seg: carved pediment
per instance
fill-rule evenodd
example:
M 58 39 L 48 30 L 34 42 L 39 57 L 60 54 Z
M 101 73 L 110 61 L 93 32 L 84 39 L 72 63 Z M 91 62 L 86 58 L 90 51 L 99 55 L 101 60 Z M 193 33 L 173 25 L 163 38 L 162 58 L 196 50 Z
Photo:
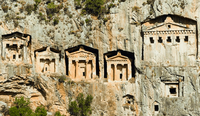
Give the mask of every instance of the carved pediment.
M 181 80 L 182 82 L 184 79 L 184 77 L 182 76 L 162 76 L 160 77 L 161 81 L 168 82 L 177 81 Z
M 169 23 L 164 23 L 157 25 L 155 25 L 147 29 L 147 31 L 158 31 L 173 30 L 184 30 L 189 29 L 186 25 L 182 25 L 177 23 L 167 22 Z
M 70 57 L 95 57 L 95 55 L 91 52 L 85 51 L 82 47 L 78 50 L 80 51 L 78 51 L 70 53 L 67 52 L 69 58 Z
M 47 46 L 46 51 L 41 52 L 37 53 L 40 55 L 38 56 L 51 57 L 58 57 L 59 55 L 59 54 L 50 50 L 50 47 L 48 47 Z
M 145 35 L 150 34 L 194 34 L 195 32 L 192 28 L 191 29 L 189 24 L 176 23 L 172 20 L 170 16 L 168 16 L 165 20 L 165 21 L 161 23 L 157 23 L 157 22 L 153 25 L 147 22 L 147 23 L 143 25 L 143 31 Z
M 106 59 L 109 61 L 125 61 L 129 60 L 129 58 L 125 56 L 121 55 L 120 51 L 119 53 L 118 51 L 117 55 L 113 56 L 109 58 Z
M 14 33 L 3 35 L 2 36 L 2 41 L 10 41 L 14 42 L 23 43 L 25 42 L 29 44 L 31 41 L 31 36 L 27 34 L 25 34 L 18 32 L 12 32 Z

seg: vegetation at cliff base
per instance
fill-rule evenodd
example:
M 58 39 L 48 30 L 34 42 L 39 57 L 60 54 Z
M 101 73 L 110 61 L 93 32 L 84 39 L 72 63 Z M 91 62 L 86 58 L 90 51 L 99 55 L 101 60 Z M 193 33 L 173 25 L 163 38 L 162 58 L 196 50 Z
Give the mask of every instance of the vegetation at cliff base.
M 89 116 L 90 113 L 91 115 L 92 110 L 91 108 L 91 104 L 93 99 L 92 95 L 87 95 L 87 96 L 85 99 L 83 93 L 79 93 L 79 94 L 75 101 L 71 101 L 70 99 L 69 107 L 69 111 L 71 115 L 78 116 Z
M 9 115 L 12 116 L 46 116 L 47 114 L 47 113 L 46 109 L 42 106 L 38 106 L 35 111 L 34 113 L 30 107 L 30 103 L 29 99 L 23 98 L 25 97 L 21 97 L 19 98 L 15 98 L 14 105 L 14 106 L 9 109 Z

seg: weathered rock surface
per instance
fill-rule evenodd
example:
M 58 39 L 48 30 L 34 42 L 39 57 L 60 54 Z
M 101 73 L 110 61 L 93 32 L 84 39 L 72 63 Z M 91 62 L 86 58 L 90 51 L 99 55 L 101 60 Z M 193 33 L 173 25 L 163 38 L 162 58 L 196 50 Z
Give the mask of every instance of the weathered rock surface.
M 29 4 L 35 4 L 34 0 L 1 0 L 0 19 L 0 35 L 5 35 L 16 31 L 31 35 L 32 40 L 31 47 L 27 48 L 30 56 L 27 56 L 27 62 L 17 65 L 14 63 L 10 63 L 4 59 L 2 49 L 3 44 L 1 37 L 0 60 L 0 115 L 4 113 L 8 108 L 12 106 L 15 97 L 24 96 L 31 99 L 31 109 L 35 109 L 38 105 L 45 105 L 49 115 L 53 114 L 58 111 L 65 115 L 69 115 L 67 110 L 70 98 L 75 99 L 78 93 L 91 94 L 94 98 L 92 104 L 92 116 L 126 116 L 130 115 L 143 116 L 200 116 L 200 89 L 199 70 L 200 40 L 199 36 L 200 22 L 199 9 L 200 4 L 199 0 L 124 0 L 124 2 L 119 2 L 119 0 L 114 0 L 115 7 L 110 8 L 110 13 L 103 16 L 109 19 L 107 22 L 90 15 L 80 16 L 81 10 L 75 9 L 74 0 L 52 0 L 56 4 L 63 4 L 63 7 L 58 14 L 54 14 L 60 19 L 58 25 L 53 25 L 53 20 L 41 20 L 41 12 L 47 19 L 46 11 L 47 5 L 45 0 L 40 3 L 37 10 L 30 14 L 25 10 L 25 6 Z M 195 50 L 193 44 L 190 44 L 191 51 L 196 50 L 195 55 L 183 56 L 186 58 L 193 57 L 189 60 L 182 59 L 184 63 L 173 63 L 175 58 L 172 57 L 173 61 L 171 65 L 159 61 L 167 60 L 163 57 L 155 57 L 146 61 L 142 60 L 143 46 L 142 24 L 150 19 L 169 14 L 180 16 L 188 18 L 197 21 L 196 30 L 197 28 Z M 98 50 L 98 64 L 99 74 L 94 78 L 90 80 L 76 81 L 72 81 L 68 76 L 66 81 L 61 83 L 57 77 L 66 74 L 65 54 L 65 50 L 72 47 L 80 45 L 81 44 Z M 110 51 L 115 51 L 119 49 L 134 53 L 134 67 L 132 67 L 135 72 L 132 78 L 127 81 L 107 81 L 104 66 L 104 54 Z M 49 74 L 45 75 L 37 73 L 36 60 L 35 51 L 41 48 L 47 48 L 50 47 L 59 51 L 61 59 L 58 66 L 59 70 L 59 74 Z M 167 88 L 165 85 L 176 87 L 175 93 L 178 95 L 174 97 L 169 97 L 166 91 L 166 88 L 173 92 L 174 89 Z M 146 53 L 158 53 L 151 49 L 146 49 Z M 166 48 L 166 45 L 164 49 L 171 53 L 173 49 Z M 87 19 L 92 19 L 88 25 L 85 21 Z M 183 46 L 178 50 L 185 49 L 190 49 Z M 64 11 L 64 7 L 68 8 L 67 12 Z M 4 11 L 6 6 L 8 7 L 8 11 Z M 111 4 L 110 0 L 107 4 Z M 171 56 L 165 56 L 169 58 Z

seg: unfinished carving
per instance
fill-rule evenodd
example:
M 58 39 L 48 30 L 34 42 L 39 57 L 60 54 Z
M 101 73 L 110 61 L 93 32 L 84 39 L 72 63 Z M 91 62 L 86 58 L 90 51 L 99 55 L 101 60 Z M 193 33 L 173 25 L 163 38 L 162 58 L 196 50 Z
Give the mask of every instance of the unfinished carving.
M 131 61 L 128 57 L 124 56 L 119 52 L 118 51 L 117 55 L 113 56 L 108 58 L 108 56 L 104 56 L 106 57 L 107 67 L 108 80 L 113 81 L 125 81 L 131 78 L 132 76 Z
M 164 88 L 163 88 L 165 91 L 165 97 L 182 97 L 183 95 L 183 89 L 182 87 L 184 79 L 182 76 L 174 76 L 170 77 L 161 77 L 161 80 L 164 84 Z
M 69 75 L 72 79 L 80 80 L 85 79 L 91 79 L 95 77 L 96 75 L 96 55 L 94 53 L 84 50 L 84 48 L 85 47 L 81 46 L 78 51 L 71 52 L 71 53 L 67 51 L 66 50 L 66 54 L 68 58 Z
M 40 50 L 36 50 L 35 55 L 36 53 L 36 69 L 38 73 L 58 73 L 59 71 L 58 67 L 59 68 L 60 59 L 59 52 L 52 51 L 50 48 L 51 47 L 48 47 Z
M 159 110 L 160 110 L 160 106 L 159 102 L 155 101 L 154 100 L 153 106 L 154 110 L 153 108 L 154 114 L 158 114 Z
M 168 66 L 171 65 L 179 65 L 177 66 L 183 65 L 190 65 L 194 66 L 195 65 L 195 61 L 197 54 L 197 47 L 196 26 L 196 21 L 189 19 L 173 15 L 164 15 L 152 20 L 143 23 L 143 29 L 142 27 L 143 35 L 143 52 L 142 59 L 145 61 L 158 64 L 158 65 L 163 64 Z M 187 62 L 191 62 L 187 64 L 186 64 Z
M 10 34 L 4 35 L 2 35 L 2 50 L 1 54 L 3 59 L 6 63 L 11 63 L 15 64 L 28 63 L 29 60 L 30 62 L 30 58 L 28 57 L 30 53 L 29 45 L 31 44 L 31 36 L 27 34 L 24 34 L 19 32 L 15 32 Z
M 128 94 L 124 96 L 123 97 L 123 102 L 124 116 L 130 115 L 134 115 L 136 113 L 134 111 L 136 110 L 134 104 L 134 96 L 129 94 Z

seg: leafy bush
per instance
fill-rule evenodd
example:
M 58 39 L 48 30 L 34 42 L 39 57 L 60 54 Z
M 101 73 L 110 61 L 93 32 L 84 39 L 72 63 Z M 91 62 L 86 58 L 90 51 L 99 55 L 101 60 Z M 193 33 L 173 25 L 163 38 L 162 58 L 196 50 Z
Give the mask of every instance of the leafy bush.
M 64 82 L 66 80 L 66 76 L 64 75 L 57 77 L 59 78 L 59 82 Z
M 90 25 L 91 25 L 92 21 L 91 19 L 86 19 L 85 21 L 87 26 Z
M 34 7 L 35 9 L 34 5 L 32 5 L 28 4 L 25 8 L 25 9 L 28 13 L 29 16 L 32 12 L 33 10 L 34 12 Z
M 133 6 L 135 7 L 132 7 L 132 11 L 134 11 L 138 13 L 140 9 L 141 8 L 137 6 Z
M 104 4 L 104 0 L 86 0 L 85 4 L 85 8 L 84 9 L 87 13 L 98 16 L 102 11 L 102 8 Z
M 1 5 L 3 11 L 6 12 L 8 11 L 8 6 L 4 4 Z
M 84 97 L 83 93 L 79 93 L 79 94 L 75 101 L 71 101 L 70 99 L 69 107 L 69 111 L 71 115 L 80 116 L 89 116 L 87 115 L 91 114 L 91 105 L 93 97 L 91 95 L 87 95 L 86 99 L 84 99 Z
M 40 11 L 39 13 L 39 17 L 37 17 L 41 20 L 46 20 L 45 15 L 43 15 Z
M 46 116 L 47 114 L 47 112 L 45 108 L 43 107 L 45 106 L 38 106 L 35 111 L 35 114 L 33 115 L 38 116 Z
M 36 108 L 35 113 L 32 111 L 29 105 L 30 105 L 30 103 L 29 99 L 27 99 L 23 97 L 19 98 L 15 98 L 14 104 L 15 104 L 14 106 L 9 109 L 9 115 L 12 116 L 46 116 L 47 114 L 47 112 L 43 106 L 40 106 Z
M 53 115 L 55 116 L 63 116 L 65 115 L 61 115 L 59 111 L 58 111 Z
M 54 19 L 54 23 L 53 21 L 54 25 L 57 25 L 59 22 L 59 18 L 57 17 L 55 18 Z M 64 77 L 62 80 L 65 79 Z M 60 77 L 60 79 L 61 79 L 61 78 Z
M 76 9 L 78 9 L 82 7 L 81 4 L 81 0 L 74 0 L 74 4 L 76 7 Z
M 32 112 L 32 111 L 29 106 L 30 102 L 29 99 L 26 99 L 23 97 L 19 98 L 15 98 L 15 103 L 14 101 L 15 106 L 11 107 L 9 110 L 9 112 L 10 116 L 27 116 L 33 113 Z

